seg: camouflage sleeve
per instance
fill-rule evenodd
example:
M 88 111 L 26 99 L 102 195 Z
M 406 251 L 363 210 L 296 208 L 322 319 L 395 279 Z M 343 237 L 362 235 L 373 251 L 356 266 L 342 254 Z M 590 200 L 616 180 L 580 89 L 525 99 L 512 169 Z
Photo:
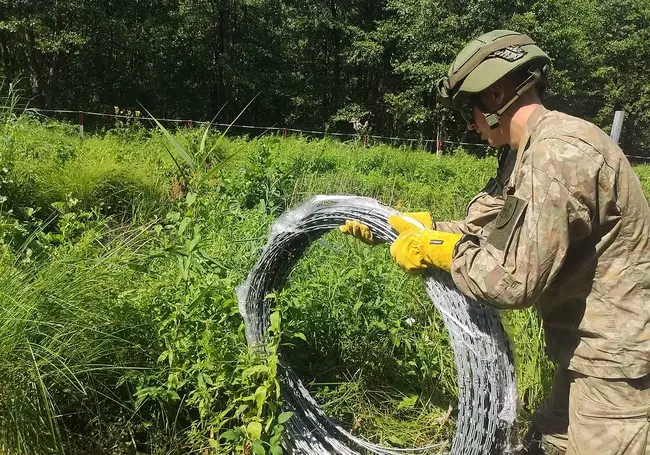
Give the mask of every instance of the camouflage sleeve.
M 558 160 L 558 156 L 566 157 L 567 153 L 557 153 L 556 147 L 566 148 L 566 144 L 556 144 L 552 141 L 543 141 L 542 150 L 527 151 L 535 156 L 535 161 L 547 160 L 541 168 L 525 163 L 516 177 L 516 189 L 512 195 L 508 195 L 495 220 L 494 225 L 485 242 L 476 243 L 476 238 L 465 235 L 456 248 L 452 265 L 452 276 L 460 291 L 479 300 L 484 300 L 499 308 L 521 308 L 533 305 L 553 281 L 564 262 L 570 244 L 587 236 L 591 231 L 591 220 L 588 208 L 576 198 L 557 175 L 571 173 L 565 169 L 555 172 L 553 166 L 575 169 L 574 164 L 568 165 Z M 584 188 L 590 194 L 595 194 L 596 188 Z M 585 178 L 585 186 L 595 184 Z M 548 160 L 556 160 L 550 166 Z
M 465 220 L 459 220 L 457 221 L 443 221 L 433 222 L 433 226 L 432 229 L 440 231 L 461 234 L 465 233 L 463 229 L 465 225 Z
M 432 229 L 440 231 L 449 232 L 466 235 L 471 235 L 483 237 L 483 228 L 495 219 L 503 205 L 504 201 L 502 197 L 491 195 L 485 192 L 481 192 L 468 203 L 466 218 L 464 220 L 452 221 L 434 222 Z

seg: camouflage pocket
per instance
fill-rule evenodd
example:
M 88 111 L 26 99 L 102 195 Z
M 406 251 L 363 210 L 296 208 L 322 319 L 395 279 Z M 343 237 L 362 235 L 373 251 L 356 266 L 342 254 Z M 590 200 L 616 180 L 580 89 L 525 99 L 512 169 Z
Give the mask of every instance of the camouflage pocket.
M 582 400 L 578 403 L 577 412 L 578 414 L 584 417 L 593 418 L 602 418 L 610 420 L 634 420 L 638 419 L 645 423 L 650 423 L 650 405 L 640 406 L 628 408 L 613 408 L 609 406 L 605 406 L 590 400 Z
M 494 226 L 488 237 L 487 242 L 496 248 L 501 251 L 505 251 L 509 245 L 516 227 L 523 215 L 527 206 L 527 201 L 510 195 L 506 197 L 505 203 L 495 221 Z
M 577 410 L 578 418 L 571 421 L 569 432 L 569 448 L 567 455 L 573 453 L 577 454 L 630 455 L 645 455 L 650 453 L 650 407 L 614 410 L 610 409 L 600 409 L 586 406 Z
M 638 391 L 629 386 L 629 392 L 625 387 L 621 387 L 612 394 L 613 388 L 606 384 L 607 380 L 588 379 L 571 391 L 572 395 L 570 410 L 569 441 L 567 454 L 586 454 L 595 453 L 607 455 L 643 455 L 649 453 L 650 447 L 650 403 L 638 401 Z

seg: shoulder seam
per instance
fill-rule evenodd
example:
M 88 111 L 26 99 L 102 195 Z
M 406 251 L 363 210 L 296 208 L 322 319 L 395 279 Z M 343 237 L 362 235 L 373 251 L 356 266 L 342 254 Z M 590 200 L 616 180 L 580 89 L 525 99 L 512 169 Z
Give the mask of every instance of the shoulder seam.
M 538 141 L 541 142 L 551 140 L 555 140 L 560 141 L 580 151 L 582 155 L 589 157 L 589 159 L 600 166 L 607 166 L 612 172 L 616 172 L 615 168 L 609 163 L 605 156 L 596 149 L 593 145 L 579 137 L 575 136 L 563 135 L 558 136 L 548 137 L 543 137 Z M 588 147 L 600 156 L 602 157 L 602 164 L 600 164 L 589 154 L 576 145 L 570 142 L 566 138 L 570 137 L 579 141 Z
M 600 156 L 602 157 L 602 163 L 598 163 L 592 156 L 576 145 L 568 141 L 561 136 L 559 137 L 549 137 L 540 139 L 539 143 L 540 142 L 552 140 L 556 140 L 561 142 L 579 151 L 581 155 L 589 158 L 592 162 L 600 167 L 600 168 L 605 167 L 609 170 L 615 174 L 617 174 L 616 169 L 607 161 L 606 157 L 597 150 L 594 146 L 578 137 L 568 136 L 578 140 L 596 152 Z M 615 184 L 615 180 L 608 178 L 607 179 L 612 186 L 616 185 Z M 536 167 L 534 167 L 538 170 L 548 175 L 546 172 Z M 554 178 L 550 174 L 549 177 Z

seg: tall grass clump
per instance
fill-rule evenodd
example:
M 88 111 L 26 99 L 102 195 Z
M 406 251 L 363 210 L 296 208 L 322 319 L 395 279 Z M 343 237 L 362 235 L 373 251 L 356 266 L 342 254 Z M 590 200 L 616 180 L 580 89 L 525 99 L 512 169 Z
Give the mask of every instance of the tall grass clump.
M 126 148 L 117 138 L 110 136 L 103 138 L 92 137 L 82 141 L 68 125 L 36 123 L 28 119 L 21 119 L 15 130 L 13 143 L 3 151 L 2 159 L 4 167 L 12 172 L 12 193 L 16 195 L 13 199 L 16 204 L 36 206 L 43 215 L 50 212 L 52 203 L 73 199 L 79 202 L 80 207 L 108 216 L 130 219 L 134 217 L 146 219 L 163 209 L 169 186 L 168 171 L 160 161 L 154 160 L 148 152 L 152 148 L 146 143 L 135 143 Z M 143 148 L 135 156 L 129 152 L 139 145 Z
M 137 273 L 129 266 L 138 259 L 139 240 L 135 238 L 120 238 L 100 244 L 101 234 L 96 228 L 85 232 L 74 245 L 61 246 L 41 268 L 3 264 L 0 292 L 3 304 L 0 308 L 0 425 L 0 440 L 7 453 L 66 453 L 71 445 L 81 450 L 95 451 L 101 447 L 100 438 L 107 438 L 110 425 L 116 425 L 118 416 L 129 416 L 129 389 L 117 387 L 125 370 L 141 368 L 148 363 L 147 352 L 141 348 L 152 328 L 141 311 L 124 300 L 124 287 L 134 287 Z

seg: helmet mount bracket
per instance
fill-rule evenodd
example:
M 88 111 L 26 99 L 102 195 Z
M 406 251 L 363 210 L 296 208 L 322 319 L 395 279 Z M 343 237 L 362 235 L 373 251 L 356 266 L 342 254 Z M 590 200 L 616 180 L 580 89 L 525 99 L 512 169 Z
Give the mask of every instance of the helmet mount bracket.
M 519 85 L 515 91 L 515 94 L 511 97 L 509 101 L 496 111 L 489 113 L 483 113 L 486 121 L 491 130 L 499 127 L 501 116 L 526 92 L 539 83 L 542 78 L 543 72 L 548 70 L 545 68 L 540 69 L 538 68 L 531 72 L 529 76 Z

